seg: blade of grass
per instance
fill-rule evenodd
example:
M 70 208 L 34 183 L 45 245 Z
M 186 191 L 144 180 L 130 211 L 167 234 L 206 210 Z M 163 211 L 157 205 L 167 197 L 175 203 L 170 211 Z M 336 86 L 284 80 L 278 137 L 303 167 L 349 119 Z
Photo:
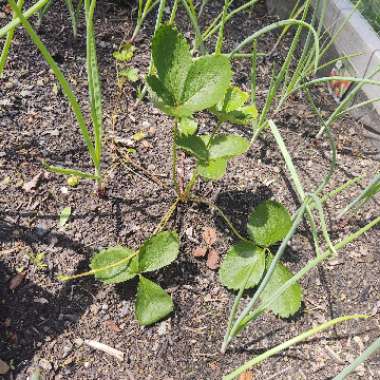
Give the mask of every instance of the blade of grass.
M 77 176 L 83 178 L 97 180 L 98 178 L 97 176 L 89 173 L 74 169 L 66 168 L 58 166 L 51 165 L 44 163 L 44 168 L 49 171 L 57 174 L 68 175 Z
M 232 380 L 236 378 L 242 373 L 265 360 L 270 357 L 279 353 L 286 349 L 303 341 L 325 330 L 330 328 L 339 323 L 354 319 L 365 318 L 369 317 L 366 315 L 355 314 L 355 315 L 344 316 L 329 321 L 312 328 L 293 338 L 267 351 L 262 354 L 255 357 L 247 362 L 242 366 L 237 369 L 226 376 L 223 377 L 223 380 Z
M 31 25 L 23 16 L 20 10 L 14 0 L 9 0 L 9 3 L 19 19 L 20 19 L 23 26 L 39 50 L 53 72 L 59 82 L 63 91 L 69 102 L 76 117 L 81 132 L 91 158 L 94 163 L 96 162 L 96 156 L 94 147 L 83 115 L 79 104 L 69 84 L 63 74 L 45 46 L 34 30 Z

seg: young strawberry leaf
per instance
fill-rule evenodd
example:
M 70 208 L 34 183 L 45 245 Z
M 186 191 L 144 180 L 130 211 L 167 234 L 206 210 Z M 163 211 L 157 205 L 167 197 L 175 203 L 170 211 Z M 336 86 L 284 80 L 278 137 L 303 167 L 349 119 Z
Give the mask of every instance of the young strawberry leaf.
M 154 271 L 168 265 L 177 258 L 179 251 L 179 239 L 177 233 L 169 231 L 163 231 L 153 236 L 143 244 L 143 245 L 140 249 L 138 257 L 139 266 L 139 270 L 141 273 Z
M 246 288 L 251 288 L 257 285 L 261 279 L 265 269 L 265 255 L 263 250 L 252 243 L 240 242 L 229 249 L 219 271 L 220 282 L 229 289 L 240 290 L 244 285 L 249 275 L 248 280 L 246 284 Z
M 182 34 L 172 27 L 167 25 L 162 25 L 156 32 L 152 41 L 152 53 L 154 64 L 158 73 L 158 77 L 165 88 L 171 93 L 177 104 L 179 103 L 182 97 L 184 87 L 192 61 L 190 52 L 190 48 L 186 40 Z
M 139 72 L 137 68 L 125 68 L 127 69 L 120 70 L 118 73 L 119 77 L 123 77 L 127 79 L 127 80 L 131 82 L 135 82 L 138 81 L 139 77 Z
M 249 98 L 249 94 L 241 90 L 237 87 L 230 87 L 227 91 L 223 100 L 209 110 L 216 115 L 221 122 L 228 121 L 234 124 L 242 125 L 246 125 L 252 122 L 252 120 L 256 119 L 258 115 L 257 109 L 254 105 L 250 105 L 244 106 Z
M 60 212 L 59 217 L 59 225 L 62 227 L 67 223 L 71 216 L 72 211 L 71 207 L 66 207 Z
M 227 159 L 222 158 L 214 160 L 210 160 L 207 162 L 198 161 L 197 168 L 199 175 L 206 179 L 211 180 L 217 180 L 221 179 L 224 175 L 226 171 L 227 165 Z
M 269 200 L 261 203 L 255 209 L 249 216 L 247 227 L 248 233 L 255 243 L 264 247 L 268 247 L 284 239 L 292 224 L 290 215 L 287 209 L 279 203 L 274 201 Z
M 194 61 L 189 70 L 183 93 L 180 107 L 178 107 L 178 116 L 189 116 L 194 113 L 211 107 L 216 104 L 219 100 L 223 98 L 224 94 L 228 87 L 232 77 L 231 64 L 226 56 L 218 55 L 200 57 Z
M 140 275 L 136 299 L 136 317 L 140 324 L 145 325 L 150 325 L 160 320 L 173 311 L 174 307 L 171 297 L 157 284 Z
M 283 318 L 286 318 L 296 313 L 300 309 L 302 300 L 302 288 L 297 282 L 284 292 L 276 301 L 271 304 L 270 309 L 277 315 Z M 280 287 L 293 276 L 292 272 L 281 263 L 278 263 L 267 285 L 261 294 L 261 298 L 264 302 Z M 267 267 L 269 267 L 273 259 L 273 255 L 269 255 L 267 259 Z
M 198 126 L 197 122 L 193 119 L 189 118 L 182 118 L 179 123 L 178 126 L 178 130 L 181 135 L 186 135 L 184 136 L 193 135 L 197 132 Z
M 113 52 L 113 56 L 117 61 L 126 62 L 130 61 L 132 58 L 136 49 L 132 44 L 128 43 L 125 43 L 119 51 L 117 51 Z
M 182 149 L 188 152 L 194 156 L 198 159 L 202 161 L 208 161 L 208 151 L 206 146 L 204 142 L 201 137 L 194 135 L 185 135 L 181 134 L 177 136 L 175 140 L 177 147 Z
M 200 111 L 213 106 L 224 97 L 224 94 L 230 83 L 232 76 L 231 64 L 227 57 L 220 55 L 205 56 L 192 61 L 189 45 L 183 36 L 175 29 L 167 25 L 163 25 L 155 33 L 152 44 L 153 61 L 157 71 L 157 77 L 152 75 L 147 77 L 147 82 L 152 92 L 153 100 L 158 108 L 168 114 L 179 118 L 191 116 L 195 112 Z
M 134 252 L 128 248 L 119 246 L 115 246 L 106 249 L 99 252 L 92 258 L 90 266 L 91 270 L 96 270 L 95 274 L 95 278 L 107 284 L 114 284 L 127 281 L 135 277 L 138 271 L 138 264 L 136 256 L 128 260 L 128 257 L 132 256 Z M 103 270 L 102 268 L 107 268 Z
M 248 140 L 244 138 L 237 135 L 220 135 L 213 138 L 209 150 L 209 160 L 216 160 L 221 158 L 228 159 L 238 156 L 244 153 L 248 150 L 250 145 Z M 201 136 L 204 142 L 207 146 L 210 139 L 210 135 Z

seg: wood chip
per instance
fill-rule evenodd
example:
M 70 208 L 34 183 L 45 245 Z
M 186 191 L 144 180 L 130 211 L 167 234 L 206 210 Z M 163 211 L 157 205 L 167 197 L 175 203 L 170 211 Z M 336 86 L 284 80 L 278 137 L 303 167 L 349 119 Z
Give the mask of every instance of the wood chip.
M 199 246 L 193 250 L 192 255 L 195 257 L 205 257 L 205 256 L 207 252 L 207 247 L 201 246 Z
M 251 371 L 246 371 L 244 372 L 240 375 L 238 380 L 254 380 L 253 372 Z
M 214 270 L 218 269 L 219 267 L 220 260 L 220 256 L 218 252 L 217 251 L 212 249 L 212 250 L 209 251 L 207 261 L 207 265 L 209 269 Z
M 30 192 L 35 189 L 38 185 L 43 174 L 44 173 L 40 172 L 38 174 L 34 176 L 31 180 L 25 183 L 22 188 L 26 192 Z
M 24 279 L 26 275 L 26 272 L 19 272 L 11 279 L 8 286 L 10 290 L 14 290 L 20 286 Z
M 8 373 L 10 369 L 9 365 L 7 363 L 0 359 L 0 375 L 4 375 Z
M 202 234 L 204 241 L 209 247 L 213 245 L 216 241 L 217 240 L 216 231 L 214 228 L 206 227 L 208 228 L 205 228 Z
M 124 361 L 124 354 L 123 352 L 109 346 L 100 342 L 93 340 L 84 340 L 84 343 L 93 348 L 104 352 L 116 358 L 120 361 Z

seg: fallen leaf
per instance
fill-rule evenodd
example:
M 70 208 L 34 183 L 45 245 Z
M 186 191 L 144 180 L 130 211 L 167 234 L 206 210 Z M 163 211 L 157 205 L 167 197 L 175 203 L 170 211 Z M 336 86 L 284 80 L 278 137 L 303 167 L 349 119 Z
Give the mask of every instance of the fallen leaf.
M 26 272 L 19 272 L 10 280 L 9 284 L 9 288 L 10 290 L 14 290 L 20 286 L 24 279 L 26 275 Z
M 202 234 L 204 241 L 208 246 L 212 246 L 216 241 L 217 240 L 216 231 L 214 228 L 206 227 L 208 228 L 205 228 Z
M 208 254 L 207 263 L 208 268 L 214 270 L 218 269 L 220 261 L 220 256 L 218 252 L 216 250 L 212 249 L 211 249 Z
M 194 249 L 192 253 L 194 257 L 205 257 L 205 256 L 207 252 L 207 247 L 202 246 L 198 246 L 198 247 Z
M 9 365 L 7 363 L 0 359 L 0 375 L 3 375 L 7 374 L 10 369 Z
M 42 172 L 37 173 L 32 179 L 24 184 L 23 187 L 22 187 L 25 192 L 30 192 L 37 187 L 43 174 Z
M 244 372 L 240 375 L 238 380 L 252 380 L 254 379 L 253 374 L 253 372 L 251 371 L 246 371 Z

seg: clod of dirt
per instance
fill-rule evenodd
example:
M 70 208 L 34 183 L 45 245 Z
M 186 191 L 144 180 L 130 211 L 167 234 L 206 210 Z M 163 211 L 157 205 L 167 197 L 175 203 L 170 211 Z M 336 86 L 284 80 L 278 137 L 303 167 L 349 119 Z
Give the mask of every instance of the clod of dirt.
M 215 270 L 219 268 L 220 261 L 220 257 L 219 252 L 213 249 L 211 249 L 208 254 L 207 263 L 208 268 L 212 270 Z
M 26 272 L 19 272 L 10 280 L 9 284 L 9 288 L 10 290 L 14 290 L 20 286 L 26 276 Z
M 207 252 L 207 247 L 203 246 L 199 246 L 195 248 L 192 253 L 194 257 L 205 257 L 205 256 Z
M 202 234 L 204 241 L 208 246 L 212 246 L 216 241 L 217 240 L 216 231 L 214 228 L 206 227 L 208 228 L 205 228 Z

